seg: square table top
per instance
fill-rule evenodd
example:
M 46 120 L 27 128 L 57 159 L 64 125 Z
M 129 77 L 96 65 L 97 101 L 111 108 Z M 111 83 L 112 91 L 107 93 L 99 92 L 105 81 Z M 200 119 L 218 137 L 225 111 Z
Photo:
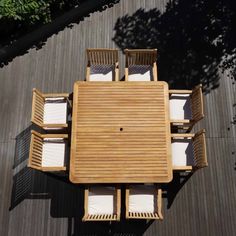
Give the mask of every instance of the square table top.
M 163 183 L 172 181 L 171 142 L 169 112 L 169 100 L 168 83 L 159 81 L 139 82 L 91 82 L 79 81 L 74 84 L 72 124 L 70 168 L 70 180 L 74 183 Z

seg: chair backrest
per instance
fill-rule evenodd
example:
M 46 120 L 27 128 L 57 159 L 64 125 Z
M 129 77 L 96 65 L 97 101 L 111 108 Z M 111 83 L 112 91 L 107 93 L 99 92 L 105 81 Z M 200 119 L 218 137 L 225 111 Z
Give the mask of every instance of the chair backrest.
M 43 151 L 44 139 L 51 139 L 51 138 L 55 139 L 59 138 L 58 139 L 64 138 L 63 139 L 69 138 L 67 134 L 41 134 L 33 130 L 31 132 L 31 138 L 29 156 L 28 167 L 32 167 L 31 168 L 43 171 L 62 171 L 66 170 L 66 166 L 56 167 L 43 167 L 42 164 Z
M 156 197 L 155 195 L 154 201 L 156 198 L 156 203 L 154 203 L 154 206 L 155 208 L 153 213 L 149 212 L 130 212 L 130 198 L 132 186 L 131 185 L 126 187 L 126 218 L 129 219 L 163 219 L 162 210 L 162 190 L 156 185 L 154 185 L 155 191 Z
M 95 65 L 115 65 L 117 62 L 118 64 L 118 50 L 116 49 L 87 49 L 87 52 L 88 66 Z
M 207 158 L 206 147 L 205 131 L 204 129 L 198 132 L 197 132 L 193 138 L 193 143 L 194 161 L 194 169 L 199 169 L 208 166 Z
M 118 81 L 119 79 L 119 69 L 118 54 L 118 50 L 116 49 L 88 49 L 86 50 L 87 54 L 87 58 L 88 62 L 87 61 L 86 76 L 86 80 L 89 81 L 90 75 L 91 66 L 93 65 L 97 66 L 98 65 L 103 65 L 108 66 L 110 65 L 114 66 L 115 77 L 115 81 Z
M 157 81 L 158 79 L 157 64 L 157 49 L 125 49 L 125 72 L 125 80 L 128 81 L 128 68 L 133 65 L 149 65 L 153 67 L 153 77 L 154 81 Z
M 157 57 L 157 49 L 125 49 L 126 63 L 126 67 L 128 67 L 131 65 L 149 65 L 153 66 L 153 63 L 156 63 Z
M 35 131 L 32 131 L 31 138 L 30 149 L 29 158 L 28 167 L 29 167 L 40 170 L 42 169 L 42 161 L 43 143 L 43 139 L 39 133 Z
M 44 107 L 45 99 L 42 93 L 38 90 L 34 88 L 33 90 L 33 94 L 32 107 L 31 121 L 41 127 L 43 125 L 44 115 Z
M 191 99 L 191 103 L 192 119 L 194 123 L 198 122 L 200 120 L 204 117 L 203 97 L 202 90 L 202 86 L 201 84 L 197 86 L 192 90 Z
M 84 215 L 82 220 L 85 221 L 119 221 L 120 219 L 121 198 L 121 191 L 119 187 L 117 187 L 115 188 L 116 200 L 116 212 L 113 214 L 89 214 L 88 210 L 89 204 L 89 188 L 88 186 L 85 190 L 84 195 Z M 105 186 L 104 188 L 106 188 Z

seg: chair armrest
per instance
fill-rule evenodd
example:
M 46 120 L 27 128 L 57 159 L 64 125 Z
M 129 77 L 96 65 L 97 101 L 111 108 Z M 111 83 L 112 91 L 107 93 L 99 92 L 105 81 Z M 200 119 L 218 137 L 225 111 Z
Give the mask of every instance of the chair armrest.
M 56 167 L 42 167 L 39 169 L 46 172 L 51 171 L 51 172 L 54 171 L 66 171 L 66 167 L 58 167 L 54 166 Z
M 44 128 L 64 128 L 68 127 L 68 124 L 42 124 L 41 127 Z
M 190 120 L 184 119 L 186 120 L 170 120 L 170 123 L 181 123 L 186 124 L 191 123 L 191 120 Z
M 116 201 L 117 208 L 117 212 L 116 213 L 117 217 L 117 221 L 120 221 L 121 207 L 121 190 L 119 186 L 117 187 L 116 188 L 116 193 L 117 203 Z
M 42 134 L 41 137 L 44 138 L 61 138 L 68 139 L 68 134 Z
M 47 93 L 42 95 L 44 96 L 42 97 L 47 98 L 52 98 L 63 97 L 68 98 L 69 97 L 69 93 Z
M 171 133 L 171 138 L 192 138 L 196 135 L 195 134 L 187 133 L 173 133 L 172 135 Z
M 192 90 L 169 90 L 169 94 L 192 94 Z
M 157 201 L 158 211 L 158 215 L 161 220 L 163 219 L 162 210 L 162 189 L 158 189 L 157 194 Z

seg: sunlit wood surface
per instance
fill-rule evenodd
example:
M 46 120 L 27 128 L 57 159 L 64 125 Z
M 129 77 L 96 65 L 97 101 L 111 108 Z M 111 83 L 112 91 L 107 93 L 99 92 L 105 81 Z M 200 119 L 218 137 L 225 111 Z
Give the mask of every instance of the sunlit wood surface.
M 167 1 L 153 0 L 121 0 L 118 4 L 101 12 L 95 12 L 71 28 L 67 28 L 51 36 L 39 50 L 31 49 L 26 54 L 17 57 L 7 65 L 0 69 L 0 201 L 0 236 L 19 236 L 114 235 L 139 236 L 143 234 L 147 236 L 159 235 L 164 236 L 235 235 L 236 203 L 236 172 L 235 168 L 236 156 L 236 131 L 235 126 L 232 122 L 235 114 L 236 90 L 236 84 L 229 78 L 226 71 L 223 75 L 219 69 L 220 83 L 219 88 L 214 89 L 204 96 L 205 106 L 205 117 L 196 129 L 206 128 L 206 136 L 207 154 L 209 166 L 196 172 L 184 185 L 179 191 L 173 201 L 172 205 L 167 209 L 168 204 L 175 195 L 163 193 L 163 222 L 131 221 L 112 224 L 98 224 L 82 223 L 81 219 L 83 215 L 83 197 L 80 193 L 80 186 L 36 172 L 32 172 L 27 168 L 28 148 L 30 139 L 27 130 L 30 124 L 32 97 L 32 89 L 35 87 L 46 93 L 72 92 L 74 81 L 85 80 L 86 62 L 85 48 L 115 48 L 116 46 L 112 39 L 114 35 L 114 26 L 118 18 L 127 14 L 131 15 L 137 10 L 141 8 L 148 10 L 156 8 L 163 12 Z M 120 77 L 124 76 L 124 56 L 120 51 Z M 172 184 L 168 185 L 173 193 L 179 186 L 179 181 L 174 177 Z M 159 72 L 159 80 L 162 80 Z M 124 197 L 121 203 L 124 204 Z
M 70 180 L 74 183 L 163 183 L 170 182 L 172 178 L 172 165 L 170 151 L 169 91 L 167 82 L 76 82 L 74 86 L 72 127 L 70 169 Z

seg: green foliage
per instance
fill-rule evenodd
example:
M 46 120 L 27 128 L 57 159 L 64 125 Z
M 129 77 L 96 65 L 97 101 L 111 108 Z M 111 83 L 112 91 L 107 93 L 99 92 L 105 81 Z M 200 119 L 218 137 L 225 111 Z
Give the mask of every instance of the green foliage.
M 44 0 L 0 0 L 0 20 L 10 20 L 23 22 L 31 25 L 36 23 L 38 22 L 47 23 L 51 21 L 51 19 L 50 4 L 54 2 L 53 0 L 48 0 L 50 1 Z

